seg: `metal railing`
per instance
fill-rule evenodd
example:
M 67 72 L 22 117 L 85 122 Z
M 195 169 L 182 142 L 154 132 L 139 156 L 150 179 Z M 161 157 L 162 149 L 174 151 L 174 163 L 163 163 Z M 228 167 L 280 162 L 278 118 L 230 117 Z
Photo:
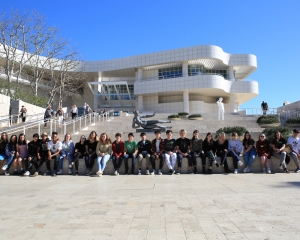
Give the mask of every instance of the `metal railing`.
M 246 115 L 263 115 L 263 112 L 261 108 L 238 108 L 238 111 L 246 111 Z M 277 115 L 277 108 L 269 108 L 266 113 L 266 114 L 271 115 Z
M 78 117 L 75 118 L 67 121 L 61 122 L 55 119 L 49 119 L 48 121 L 42 120 L 35 121 L 27 124 L 21 124 L 15 127 L 11 127 L 2 131 L 4 131 L 8 134 L 21 133 L 26 134 L 26 131 L 29 131 L 29 129 L 35 128 L 37 133 L 40 135 L 43 131 L 42 129 L 43 125 L 47 124 L 48 127 L 49 125 L 49 131 L 50 133 L 54 131 L 59 133 L 59 131 L 65 135 L 67 132 L 67 126 L 68 128 L 69 126 L 68 131 L 73 134 L 78 134 L 79 131 L 85 129 L 89 126 L 93 126 L 94 125 L 98 122 L 103 122 L 110 121 L 111 118 L 113 118 L 113 114 L 114 110 L 111 110 L 101 114 L 96 113 L 92 113 Z
M 20 114 L 17 114 L 13 115 L 8 115 L 0 116 L 0 126 L 3 127 L 9 127 L 15 124 L 20 124 L 22 120 L 22 116 L 21 118 Z M 44 111 L 43 113 L 39 113 L 33 114 L 26 116 L 26 121 L 32 122 L 30 121 L 36 121 L 44 118 Z
M 299 109 L 295 109 L 293 110 L 283 110 L 279 112 L 278 111 L 278 115 L 280 119 L 280 120 L 285 121 L 291 118 L 296 118 L 300 117 L 300 111 Z

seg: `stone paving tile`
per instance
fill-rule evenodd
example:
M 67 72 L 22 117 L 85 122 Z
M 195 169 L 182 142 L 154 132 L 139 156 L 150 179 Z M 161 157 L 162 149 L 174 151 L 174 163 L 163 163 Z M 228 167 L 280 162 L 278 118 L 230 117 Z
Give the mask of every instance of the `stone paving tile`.
M 300 239 L 300 191 L 298 183 L 300 175 L 296 174 L 276 174 L 272 175 L 258 174 L 252 174 L 224 175 L 219 174 L 208 176 L 198 175 L 164 176 L 123 176 L 115 177 L 105 176 L 101 178 L 83 177 L 74 178 L 69 176 L 26 178 L 1 176 L 0 202 L 4 203 L 0 205 L 0 239 L 42 238 L 47 239 L 151 239 L 245 239 Z

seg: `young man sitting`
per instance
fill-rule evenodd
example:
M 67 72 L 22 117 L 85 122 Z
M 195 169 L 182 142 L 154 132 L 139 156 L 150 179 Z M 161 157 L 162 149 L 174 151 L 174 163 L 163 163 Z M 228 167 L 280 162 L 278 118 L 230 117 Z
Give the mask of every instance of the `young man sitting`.
M 120 133 L 116 133 L 115 136 L 115 140 L 112 144 L 112 150 L 113 152 L 112 156 L 112 160 L 114 167 L 115 170 L 114 175 L 118 176 L 119 174 L 119 169 L 122 163 L 124 156 L 124 143 L 121 139 L 121 135 Z
M 177 139 L 175 143 L 177 152 L 177 156 L 178 170 L 177 174 L 181 174 L 181 170 L 182 160 L 183 158 L 187 158 L 188 159 L 189 169 L 189 174 L 193 174 L 192 168 L 192 164 L 190 152 L 190 141 L 187 137 L 186 139 L 186 134 L 187 132 L 183 129 L 179 131 L 180 135 L 180 138 Z
M 134 174 L 134 170 L 136 161 L 137 149 L 137 145 L 136 141 L 132 140 L 134 139 L 134 137 L 133 133 L 129 133 L 128 135 L 128 139 L 124 144 L 124 152 L 125 160 L 124 158 L 125 166 L 125 173 L 126 175 L 130 175 L 128 164 L 128 159 L 131 158 L 132 158 L 131 174 Z
M 48 142 L 48 160 L 46 163 L 47 168 L 47 172 L 49 173 L 51 172 L 50 163 L 51 160 L 54 160 L 54 164 L 52 174 L 52 176 L 56 176 L 56 173 L 59 160 L 60 156 L 60 153 L 62 149 L 62 142 L 58 141 L 57 131 L 52 133 L 51 141 Z
M 171 175 L 175 173 L 175 172 L 174 168 L 177 160 L 177 157 L 175 143 L 175 139 L 172 138 L 172 132 L 171 130 L 167 130 L 166 133 L 167 137 L 168 138 L 164 139 L 164 155 L 166 163 L 169 169 L 169 175 Z
M 150 161 L 150 157 L 152 153 L 151 144 L 152 143 L 148 140 L 147 139 L 146 133 L 142 132 L 140 135 L 140 136 L 142 140 L 139 142 L 138 143 L 138 161 L 139 173 L 137 174 L 141 175 L 142 160 L 145 158 L 146 158 L 146 165 L 147 169 L 146 170 L 146 175 L 148 175 L 150 174 L 149 169 Z
M 164 150 L 164 141 L 165 140 L 161 139 L 161 132 L 158 130 L 156 130 L 155 133 L 156 138 L 153 140 L 152 141 L 152 152 L 153 154 L 151 156 L 151 163 L 153 170 L 151 174 L 152 175 L 156 174 L 155 162 L 159 160 L 159 166 L 158 175 L 162 175 L 162 168 L 164 164 L 164 158 L 163 154 Z

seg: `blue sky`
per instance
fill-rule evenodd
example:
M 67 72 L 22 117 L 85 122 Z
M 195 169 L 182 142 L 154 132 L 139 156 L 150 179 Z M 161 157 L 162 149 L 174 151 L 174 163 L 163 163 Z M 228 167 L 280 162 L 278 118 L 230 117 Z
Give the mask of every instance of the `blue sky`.
M 103 60 L 183 47 L 208 44 L 220 46 L 227 53 L 250 53 L 256 55 L 258 60 L 258 68 L 248 79 L 259 81 L 259 96 L 240 106 L 244 108 L 259 107 L 263 100 L 268 102 L 269 107 L 280 107 L 285 100 L 292 102 L 300 100 L 299 81 L 298 64 L 300 64 L 300 33 L 299 29 L 300 19 L 300 1 L 295 0 L 283 1 L 275 0 L 271 1 L 221 0 L 210 1 L 194 0 L 161 1 L 154 0 L 150 1 L 124 0 L 111 1 L 95 0 L 76 1 L 60 0 L 45 1 L 29 0 L 14 0 L 1 2 L 1 10 L 7 12 L 11 9 L 18 9 L 22 11 L 35 9 L 46 16 L 49 26 L 53 25 L 59 28 L 63 36 L 69 38 L 73 44 L 77 46 L 84 60 Z

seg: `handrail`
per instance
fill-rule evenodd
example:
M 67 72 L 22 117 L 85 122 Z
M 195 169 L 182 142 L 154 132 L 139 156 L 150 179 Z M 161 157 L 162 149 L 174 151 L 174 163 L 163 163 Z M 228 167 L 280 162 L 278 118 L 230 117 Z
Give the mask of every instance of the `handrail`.
M 97 113 L 92 113 L 66 121 L 62 123 L 54 119 L 49 119 L 51 120 L 46 123 L 50 125 L 50 132 L 55 131 L 57 130 L 57 126 L 62 125 L 63 127 L 63 133 L 65 136 L 67 126 L 72 124 L 73 126 L 73 134 L 76 134 L 81 130 L 88 127 L 88 126 L 93 125 L 97 122 L 101 122 L 110 121 L 110 117 L 112 119 L 114 110 L 110 110 L 106 112 L 101 114 Z M 22 126 L 11 127 L 7 129 L 5 129 L 1 130 L 7 132 L 7 134 L 11 134 L 16 133 L 21 131 L 25 134 L 27 129 L 35 127 L 38 127 L 37 132 L 40 136 L 42 130 L 41 129 L 41 125 L 45 124 L 44 120 L 38 120 L 33 122 L 21 125 Z M 76 128 L 76 123 L 79 122 L 79 126 L 80 127 Z
M 238 108 L 238 111 L 246 111 L 246 115 L 263 115 L 263 112 L 261 108 Z M 275 115 L 279 114 L 277 112 L 277 108 L 268 108 L 267 112 L 265 112 L 269 115 Z
M 13 125 L 14 124 L 19 124 L 21 120 L 19 120 L 23 117 L 20 117 L 20 114 L 16 114 L 14 115 L 10 115 L 0 116 L 0 124 L 2 125 L 6 123 L 8 124 L 5 126 L 9 127 Z M 28 115 L 26 116 L 26 120 L 29 121 L 35 120 L 39 120 L 44 118 L 44 111 L 43 113 L 39 113 Z M 3 118 L 4 117 L 6 118 Z

